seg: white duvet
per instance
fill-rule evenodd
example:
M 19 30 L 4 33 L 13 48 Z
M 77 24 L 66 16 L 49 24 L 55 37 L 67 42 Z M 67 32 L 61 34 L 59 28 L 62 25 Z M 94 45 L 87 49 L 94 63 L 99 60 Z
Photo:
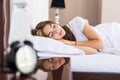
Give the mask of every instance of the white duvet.
M 120 30 L 119 32 L 120 28 L 120 24 L 115 22 L 111 22 L 113 23 L 108 23 L 102 24 L 95 26 L 95 28 L 96 32 L 100 35 L 104 42 L 104 49 L 103 50 L 99 50 L 102 52 L 114 54 L 120 54 Z
M 104 49 L 100 50 L 101 51 L 96 54 L 92 55 L 90 55 L 76 56 L 72 56 L 71 59 L 71 71 L 76 72 L 103 72 L 116 73 L 120 73 L 120 30 L 119 32 L 120 28 L 120 24 L 115 22 L 111 23 L 108 23 L 102 24 L 95 26 L 95 29 L 96 31 L 100 36 L 104 42 Z M 113 55 L 114 54 L 116 55 Z
M 71 59 L 71 71 L 76 72 L 105 72 L 109 73 L 107 72 L 112 73 L 120 73 L 120 56 L 116 55 L 111 55 L 113 54 L 99 52 L 99 53 L 92 55 L 86 55 L 80 56 L 82 55 L 76 56 L 72 56 Z

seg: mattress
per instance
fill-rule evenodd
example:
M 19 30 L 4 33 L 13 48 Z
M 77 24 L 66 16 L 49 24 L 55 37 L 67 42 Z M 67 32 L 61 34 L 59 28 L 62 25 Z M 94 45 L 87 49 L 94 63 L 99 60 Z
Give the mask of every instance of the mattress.
M 71 71 L 74 72 L 109 72 L 112 73 L 110 72 L 115 73 L 120 73 L 120 55 L 115 55 L 108 53 L 103 53 L 99 52 L 96 54 L 90 55 L 86 55 L 72 56 L 71 59 Z
M 40 59 L 44 59 L 54 57 L 62 57 L 71 58 L 72 57 L 85 55 L 81 53 L 77 54 L 71 54 L 59 53 L 46 52 L 38 52 L 37 55 L 39 58 Z

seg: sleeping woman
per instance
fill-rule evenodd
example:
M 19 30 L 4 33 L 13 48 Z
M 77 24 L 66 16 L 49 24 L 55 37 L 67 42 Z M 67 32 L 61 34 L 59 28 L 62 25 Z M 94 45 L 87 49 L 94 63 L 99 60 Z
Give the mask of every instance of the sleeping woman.
M 55 23 L 56 22 L 49 21 L 45 21 L 38 23 L 36 27 L 31 31 L 32 35 L 37 36 L 43 36 L 55 39 L 56 40 L 60 41 L 68 45 L 82 49 L 86 54 L 94 54 L 99 51 L 104 51 L 102 52 L 115 48 L 119 48 L 120 46 L 120 41 L 119 34 L 120 36 L 120 31 L 117 30 L 120 30 L 120 24 L 118 23 L 113 22 L 113 23 L 100 24 L 94 27 L 89 25 L 89 24 L 88 20 L 85 19 L 81 17 L 76 17 L 72 19 L 67 25 L 61 26 Z
M 80 48 L 81 49 L 84 51 L 85 51 L 86 54 L 92 54 L 97 52 L 97 49 L 102 49 L 103 47 L 103 43 L 100 37 L 99 36 L 94 30 L 88 23 L 88 21 L 80 17 L 77 17 L 75 18 L 68 23 L 67 25 L 63 26 L 61 26 L 51 21 L 45 21 L 38 23 L 38 24 L 35 29 L 32 30 L 32 35 L 39 36 L 43 36 L 55 39 L 64 43 L 68 45 L 69 45 Z

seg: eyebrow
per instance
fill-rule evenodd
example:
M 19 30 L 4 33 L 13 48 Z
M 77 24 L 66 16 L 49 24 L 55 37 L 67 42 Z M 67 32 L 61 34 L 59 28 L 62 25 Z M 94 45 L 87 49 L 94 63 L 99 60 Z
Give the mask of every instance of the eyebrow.
M 53 28 L 53 24 L 50 24 L 50 30 L 48 34 L 48 38 L 50 35 L 51 31 Z
M 51 32 L 49 32 L 48 37 L 50 36 Z

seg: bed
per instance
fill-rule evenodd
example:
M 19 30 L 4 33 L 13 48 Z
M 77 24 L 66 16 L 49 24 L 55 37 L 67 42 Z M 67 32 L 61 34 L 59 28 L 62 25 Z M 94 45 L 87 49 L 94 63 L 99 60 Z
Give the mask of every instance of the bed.
M 119 80 L 120 78 L 120 62 L 119 64 L 120 59 L 120 55 L 115 55 L 107 53 L 98 52 L 97 54 L 92 55 L 76 56 L 71 57 L 71 70 L 73 74 L 73 80 Z
M 102 52 L 98 52 L 97 54 L 93 55 L 85 55 L 85 54 L 82 50 L 75 48 L 72 47 L 64 44 L 60 42 L 53 39 L 48 38 L 44 37 L 32 36 L 30 34 L 28 39 L 32 42 L 33 42 L 34 46 L 34 47 L 38 52 L 38 56 L 40 56 L 40 58 L 44 58 L 48 57 L 46 58 L 53 57 L 70 57 L 71 59 L 71 63 L 70 61 L 71 67 L 70 71 L 72 74 L 73 80 L 104 80 L 119 80 L 120 78 L 120 70 L 119 66 L 120 66 L 119 60 L 120 54 L 119 55 L 120 51 L 120 48 L 119 50 L 111 49 L 110 51 L 106 50 Z M 20 38 L 16 40 L 21 40 L 22 38 L 23 41 L 23 37 Z M 66 80 L 65 78 L 64 80 Z M 110 53 L 111 52 L 113 53 Z
M 69 56 L 71 60 L 70 63 L 70 68 L 71 66 L 70 70 L 72 74 L 73 75 L 68 77 L 74 78 L 71 80 L 119 80 L 120 78 L 120 65 L 119 60 L 120 62 L 120 56 L 118 55 L 109 54 L 105 53 L 98 52 L 97 54 L 89 55 L 59 55 L 59 56 L 64 57 L 62 56 L 66 57 L 64 56 Z M 48 54 L 50 55 L 47 55 L 52 57 L 53 55 L 56 57 L 58 56 L 58 55 L 55 55 L 54 54 L 52 55 Z M 41 55 L 45 55 L 43 54 L 41 53 Z
M 42 58 L 49 57 L 59 57 L 57 56 L 62 57 L 69 57 L 71 58 L 71 62 L 70 63 L 71 67 L 70 72 L 72 72 L 72 74 L 73 80 L 120 80 L 120 62 L 119 64 L 120 55 L 116 55 L 107 53 L 102 53 L 104 52 L 100 53 L 100 52 L 94 55 L 84 55 L 84 52 L 76 49 L 74 50 L 71 49 L 71 48 L 67 50 L 67 47 L 63 47 L 63 45 L 62 43 L 58 44 L 52 40 L 47 39 L 47 43 L 46 40 L 46 39 L 41 38 L 37 41 L 36 41 L 35 45 L 36 45 L 40 44 L 35 48 L 39 48 L 40 45 L 41 49 L 42 53 L 38 53 L 39 56 L 45 56 Z M 5 27 L 4 31 L 6 32 L 5 37 L 6 37 L 4 41 L 5 44 L 3 45 L 4 47 L 7 46 L 7 41 L 9 40 L 6 40 L 8 37 L 9 25 L 8 24 L 7 28 Z M 26 35 L 22 35 L 22 37 L 19 37 L 18 41 L 19 40 L 24 39 L 22 38 Z M 53 42 L 50 47 L 49 45 L 48 47 L 48 43 L 50 46 L 50 42 L 53 41 Z M 1 35 L 3 34 L 2 28 L 1 30 Z M 3 47 L 1 46 L 2 51 L 3 51 Z M 2 44 L 3 42 L 2 40 L 0 43 Z M 33 44 L 35 41 L 36 40 L 33 40 Z M 45 44 L 47 46 L 44 46 L 44 42 Z M 6 19 L 4 20 L 8 20 L 10 19 Z M 31 39 L 30 37 L 27 39 Z M 11 21 L 6 22 L 8 23 Z M 7 12 L 8 14 L 10 13 L 8 12 Z M 3 23 L 3 21 L 0 22 Z M 58 52 L 59 50 L 60 52 L 60 53 Z M 3 36 L 0 37 L 2 37 L 3 39 Z M 61 50 L 64 49 L 63 51 Z M 3 0 L 5 1 L 7 0 Z M 25 30 L 24 32 L 26 32 Z M 55 43 L 56 45 L 54 45 Z M 59 45 L 60 45 L 60 46 L 57 46 Z M 61 44 L 62 46 L 61 48 L 61 46 Z M 41 76 L 43 76 L 42 74 Z M 71 78 L 70 80 L 72 80 Z M 2 9 L 1 10 L 2 12 Z M 26 23 L 27 25 L 27 22 Z M 12 41 L 12 38 L 11 39 Z M 41 43 L 38 43 L 39 42 Z M 64 51 L 65 50 L 67 51 Z M 43 75 L 43 72 L 42 73 Z
M 119 80 L 120 78 L 120 62 L 119 64 L 120 58 L 120 56 L 117 51 L 116 53 L 114 50 L 111 51 L 114 51 L 111 55 L 111 53 L 103 52 L 99 52 L 95 54 L 91 55 L 85 55 L 85 53 L 81 50 L 75 49 L 77 48 L 69 47 L 69 46 L 55 40 L 49 38 L 39 37 L 34 37 L 34 46 L 35 44 L 34 48 L 37 50 L 38 50 L 42 51 L 38 53 L 38 56 L 45 56 L 42 58 L 47 57 L 69 57 L 70 59 L 70 71 L 72 74 L 72 76 L 73 80 Z

